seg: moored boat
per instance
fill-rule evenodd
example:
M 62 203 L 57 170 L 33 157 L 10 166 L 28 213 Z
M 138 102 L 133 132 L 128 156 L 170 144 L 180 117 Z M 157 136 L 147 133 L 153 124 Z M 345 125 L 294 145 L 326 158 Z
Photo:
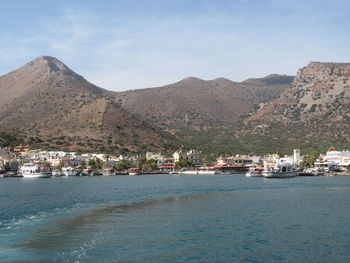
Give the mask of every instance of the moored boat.
M 264 169 L 263 167 L 250 167 L 248 172 L 246 174 L 247 177 L 263 177 L 262 171 L 263 173 Z
M 23 177 L 32 178 L 48 178 L 52 176 L 52 173 L 49 167 L 45 166 L 41 166 L 40 164 L 30 163 L 25 163 L 20 169 L 20 175 L 21 173 Z
M 78 174 L 76 170 L 74 168 L 70 167 L 64 167 L 63 166 L 62 171 L 63 176 L 77 176 Z
M 57 177 L 59 177 L 63 176 L 62 172 L 59 170 L 53 170 L 52 172 L 52 176 Z
M 221 172 L 213 167 L 200 167 L 196 168 L 192 168 L 184 171 L 179 172 L 182 174 L 189 175 L 210 175 L 221 174 Z
M 294 164 L 288 163 L 273 163 L 270 165 L 266 163 L 264 167 L 264 171 L 262 173 L 265 178 L 286 178 L 293 177 L 297 176 L 297 171 L 295 168 Z
M 133 176 L 137 175 L 141 175 L 142 172 L 141 172 L 139 168 L 131 168 L 128 170 L 128 174 Z

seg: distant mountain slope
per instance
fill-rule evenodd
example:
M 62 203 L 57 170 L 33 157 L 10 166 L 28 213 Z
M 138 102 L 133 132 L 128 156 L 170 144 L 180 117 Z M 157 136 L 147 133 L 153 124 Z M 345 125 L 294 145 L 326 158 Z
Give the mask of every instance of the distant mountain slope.
M 4 132 L 21 134 L 21 138 L 28 143 L 44 147 L 65 147 L 71 149 L 81 149 L 120 150 L 126 148 L 137 151 L 148 149 L 160 150 L 174 146 L 175 140 L 167 134 L 153 127 L 136 115 L 124 109 L 115 101 L 113 92 L 102 89 L 90 83 L 80 76 L 72 71 L 60 61 L 51 57 L 39 57 L 19 69 L 0 77 L 0 129 Z
M 255 136 L 275 138 L 282 145 L 313 147 L 325 147 L 333 145 L 337 146 L 341 148 L 346 148 L 350 146 L 349 128 L 350 128 L 350 63 L 330 63 L 312 62 L 305 67 L 299 70 L 297 75 L 290 88 L 286 89 L 278 98 L 267 103 L 256 113 L 245 120 L 246 126 L 239 133 L 240 136 Z
M 267 102 L 279 96 L 281 92 L 285 90 L 294 79 L 290 76 L 271 75 L 262 79 L 252 79 L 241 83 L 222 78 L 206 81 L 198 78 L 190 77 L 173 84 L 162 87 L 129 91 L 117 93 L 117 98 L 123 107 L 153 121 L 158 127 L 175 132 L 186 129 L 193 130 L 224 128 L 232 127 L 238 121 L 251 112 L 259 108 L 259 104 Z

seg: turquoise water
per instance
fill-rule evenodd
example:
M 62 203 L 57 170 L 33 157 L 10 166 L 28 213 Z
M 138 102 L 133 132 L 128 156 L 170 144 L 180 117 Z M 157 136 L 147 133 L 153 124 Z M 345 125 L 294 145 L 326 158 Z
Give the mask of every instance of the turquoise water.
M 39 179 L 9 178 L 0 179 L 0 262 L 350 262 L 350 177 L 303 177 L 282 179 L 247 178 L 243 175 L 221 176 L 207 176 L 153 175 L 152 176 L 84 177 Z

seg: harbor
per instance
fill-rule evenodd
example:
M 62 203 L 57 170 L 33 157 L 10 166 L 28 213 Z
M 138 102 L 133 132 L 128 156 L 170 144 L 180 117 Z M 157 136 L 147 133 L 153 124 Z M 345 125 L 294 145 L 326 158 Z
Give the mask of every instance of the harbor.
M 350 176 L 350 151 L 338 151 L 332 148 L 316 157 L 310 163 L 309 156 L 301 154 L 300 149 L 295 149 L 292 155 L 267 154 L 263 156 L 238 154 L 221 156 L 208 156 L 199 151 L 194 149 L 186 151 L 182 149 L 178 150 L 173 153 L 161 153 L 149 152 L 145 154 L 131 155 L 118 155 L 98 153 L 82 153 L 58 151 L 45 151 L 37 149 L 32 149 L 27 145 L 21 145 L 13 148 L 7 147 L 0 149 L 0 177 L 22 177 L 39 178 L 85 176 L 108 176 L 162 174 L 199 175 L 216 175 L 245 174 L 249 177 L 279 178 L 301 176 Z

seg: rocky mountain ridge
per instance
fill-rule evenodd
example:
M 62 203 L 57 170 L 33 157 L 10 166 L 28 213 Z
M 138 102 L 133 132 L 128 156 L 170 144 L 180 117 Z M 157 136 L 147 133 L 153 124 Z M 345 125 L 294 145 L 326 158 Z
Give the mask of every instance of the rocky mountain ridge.
M 205 130 L 218 128 L 231 128 L 248 114 L 258 108 L 259 104 L 267 102 L 276 97 L 289 86 L 289 85 L 295 77 L 287 76 L 272 75 L 262 79 L 252 79 L 245 82 L 236 82 L 223 78 L 219 78 L 212 80 L 204 80 L 193 77 L 187 78 L 175 83 L 161 87 L 155 88 L 143 89 L 117 93 L 117 97 L 122 106 L 153 122 L 158 127 L 174 132 L 181 130 Z
M 340 148 L 346 148 L 350 146 L 350 141 L 348 135 L 348 130 L 350 126 L 350 63 L 333 63 L 311 62 L 305 67 L 299 70 L 290 88 L 281 93 L 279 97 L 267 103 L 254 114 L 246 119 L 244 128 L 237 132 L 237 136 L 244 137 L 271 138 L 275 138 L 280 147 L 287 145 L 302 147 L 313 147 L 326 148 L 332 146 L 337 146 Z
M 248 79 L 242 82 L 236 82 L 223 78 L 206 80 L 190 77 L 175 83 L 161 87 L 121 92 L 113 92 L 95 86 L 71 70 L 59 60 L 51 57 L 40 57 L 18 69 L 0 77 L 0 137 L 13 139 L 14 134 L 25 143 L 48 148 L 125 151 L 167 150 L 177 148 L 180 143 L 189 148 L 197 148 L 209 152 L 250 152 L 261 153 L 275 151 L 287 152 L 296 147 L 316 147 L 328 145 L 350 145 L 348 130 L 350 126 L 350 63 L 331 63 L 311 62 L 305 67 L 299 70 L 296 77 L 272 74 L 263 78 Z

